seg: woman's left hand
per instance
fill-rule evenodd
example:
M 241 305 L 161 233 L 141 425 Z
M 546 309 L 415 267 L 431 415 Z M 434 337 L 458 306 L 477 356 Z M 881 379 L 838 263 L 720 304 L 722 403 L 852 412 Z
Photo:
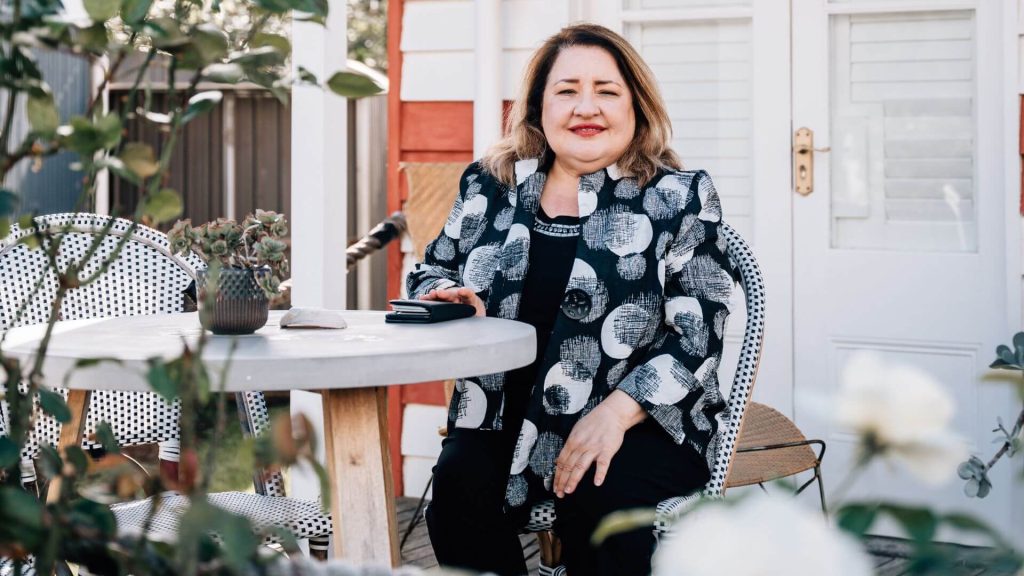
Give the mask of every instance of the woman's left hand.
M 642 407 L 624 392 L 616 390 L 585 416 L 576 423 L 557 459 L 553 487 L 555 494 L 561 498 L 568 493 L 572 493 L 590 466 L 596 464 L 594 484 L 599 487 L 604 480 L 613 457 L 621 447 L 626 430 L 643 420 L 646 416 Z

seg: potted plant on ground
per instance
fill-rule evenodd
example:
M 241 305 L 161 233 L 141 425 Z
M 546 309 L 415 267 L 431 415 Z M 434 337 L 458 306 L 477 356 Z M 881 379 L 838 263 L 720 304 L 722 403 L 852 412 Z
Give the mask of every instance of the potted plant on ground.
M 278 294 L 282 279 L 289 274 L 289 264 L 285 255 L 288 226 L 284 216 L 275 212 L 258 210 L 245 217 L 241 224 L 225 217 L 193 228 L 190 220 L 179 220 L 167 235 L 174 255 L 186 255 L 190 250 L 199 255 L 210 267 L 197 273 L 199 315 L 202 326 L 216 334 L 250 334 L 264 326 L 268 318 L 269 300 Z

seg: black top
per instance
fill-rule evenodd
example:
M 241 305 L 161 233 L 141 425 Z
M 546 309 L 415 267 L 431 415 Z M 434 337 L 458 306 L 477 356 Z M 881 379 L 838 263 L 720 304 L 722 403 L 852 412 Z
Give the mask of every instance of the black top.
M 549 217 L 540 206 L 530 236 L 529 265 L 525 278 L 517 320 L 530 324 L 535 328 L 537 337 L 537 355 L 535 361 L 529 365 L 510 372 L 505 389 L 507 394 L 504 421 L 518 429 L 525 412 L 530 390 L 537 378 L 537 374 L 554 327 L 555 320 L 563 305 L 563 299 L 573 266 L 580 229 L 579 217 L 563 216 Z

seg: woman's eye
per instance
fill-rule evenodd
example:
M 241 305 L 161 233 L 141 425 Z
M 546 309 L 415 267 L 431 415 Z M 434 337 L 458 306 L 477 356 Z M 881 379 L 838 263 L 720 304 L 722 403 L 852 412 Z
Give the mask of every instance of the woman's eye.
M 556 93 L 560 95 L 567 94 L 575 94 L 575 90 L 569 89 L 564 89 L 559 91 Z
M 602 91 L 598 94 L 612 96 L 617 96 L 618 94 L 617 92 L 611 91 Z

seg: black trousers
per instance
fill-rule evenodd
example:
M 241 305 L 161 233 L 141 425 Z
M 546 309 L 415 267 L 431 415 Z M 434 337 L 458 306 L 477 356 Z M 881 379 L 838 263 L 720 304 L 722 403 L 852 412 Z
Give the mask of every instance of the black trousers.
M 706 463 L 692 447 L 677 445 L 656 423 L 649 419 L 627 431 L 621 448 L 612 461 L 604 483 L 599 488 L 593 485 L 594 467 L 583 477 L 573 493 L 555 501 L 557 519 L 554 529 L 562 542 L 562 558 L 570 576 L 613 575 L 649 575 L 655 540 L 650 526 L 610 537 L 596 550 L 590 545 L 590 537 L 604 516 L 614 511 L 635 508 L 652 508 L 666 498 L 688 494 L 702 487 L 709 479 Z M 444 440 L 441 454 L 434 469 L 433 498 L 425 514 L 434 553 L 440 565 L 516 576 L 527 573 L 517 530 L 525 524 L 526 516 L 513 517 L 504 512 L 504 497 L 518 426 L 514 430 L 492 431 L 456 429 Z

